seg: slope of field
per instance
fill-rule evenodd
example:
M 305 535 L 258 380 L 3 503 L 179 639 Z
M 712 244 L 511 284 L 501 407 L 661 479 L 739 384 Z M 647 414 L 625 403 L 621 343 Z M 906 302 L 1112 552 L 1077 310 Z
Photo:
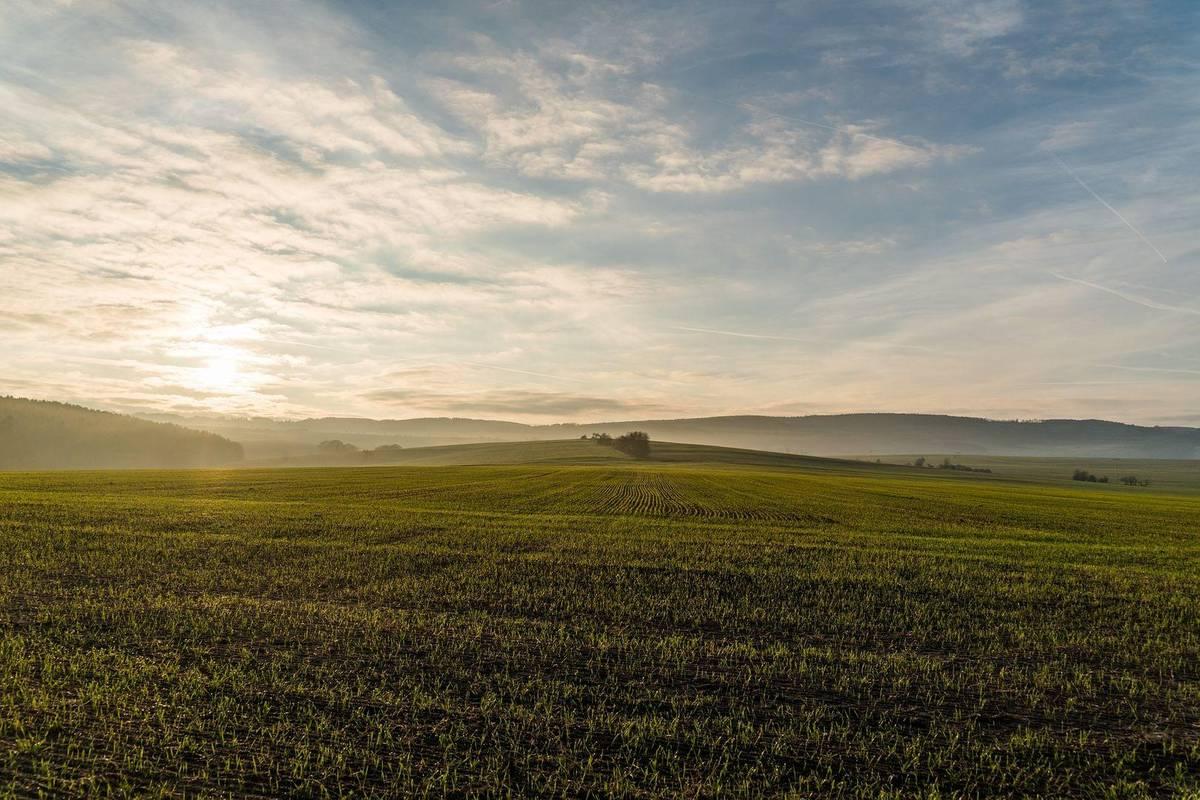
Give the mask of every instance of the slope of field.
M 397 465 L 444 466 L 522 464 L 589 464 L 622 463 L 631 458 L 611 447 L 603 446 L 595 442 L 574 439 L 562 441 L 492 442 L 413 448 L 408 448 L 388 453 L 385 458 L 378 458 L 370 453 L 335 456 L 343 466 L 367 463 Z M 300 466 L 319 465 L 322 458 L 309 455 L 261 462 L 261 466 Z
M 594 465 L 0 474 L 0 782 L 0 795 L 398 796 L 887 797 L 1183 797 L 1200 786 L 1200 497 L 918 474 L 616 462 Z
M 290 466 L 353 466 L 367 464 L 446 466 L 547 464 L 572 465 L 631 464 L 634 459 L 610 446 L 591 440 L 572 439 L 522 442 L 492 442 L 403 449 L 389 452 L 385 457 L 370 452 L 329 456 L 307 456 L 268 460 L 247 465 L 267 467 Z M 641 463 L 664 463 L 711 465 L 736 465 L 809 469 L 862 470 L 895 473 L 899 465 L 816 457 L 671 442 L 652 442 L 650 457 Z
M 1079 486 L 1071 479 L 1075 470 L 1082 469 L 1100 476 L 1108 476 L 1111 483 L 1117 484 L 1122 476 L 1134 476 L 1149 482 L 1149 486 L 1138 489 L 1166 490 L 1174 492 L 1200 492 L 1200 460 L 1142 459 L 1082 457 L 1049 458 L 1021 456 L 994 456 L 932 453 L 920 455 L 935 467 L 947 458 L 953 463 L 992 470 L 992 475 L 998 478 L 1053 484 Z M 906 454 L 877 456 L 882 462 L 897 465 L 910 465 L 919 455 Z
M 543 436 L 571 435 L 578 431 L 599 431 L 615 434 L 634 429 L 646 431 L 652 438 L 750 449 L 826 455 L 901 453 L 925 450 L 946 453 L 986 453 L 997 455 L 1075 456 L 1200 459 L 1200 429 L 1181 427 L 1148 427 L 1101 420 L 999 420 L 931 414 L 865 413 L 793 417 L 733 416 L 692 419 L 630 421 L 581 426 L 567 425 L 539 427 Z
M 242 446 L 214 434 L 61 403 L 0 396 L 0 470 L 15 469 L 147 468 L 177 468 L 223 466 L 239 462 L 243 456 Z

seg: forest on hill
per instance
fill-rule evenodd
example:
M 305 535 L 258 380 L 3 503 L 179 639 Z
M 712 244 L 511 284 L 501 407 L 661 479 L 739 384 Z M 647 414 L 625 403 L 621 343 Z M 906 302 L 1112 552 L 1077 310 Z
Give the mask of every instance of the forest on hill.
M 116 468 L 174 468 L 227 466 L 243 461 L 243 449 L 240 444 L 215 434 L 57 402 L 0 397 L 0 469 L 16 470 Z

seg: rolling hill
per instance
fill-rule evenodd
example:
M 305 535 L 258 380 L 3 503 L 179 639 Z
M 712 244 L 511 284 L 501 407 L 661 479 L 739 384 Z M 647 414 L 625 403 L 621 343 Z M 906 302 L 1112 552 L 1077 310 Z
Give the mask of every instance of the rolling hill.
M 487 442 L 569 439 L 599 431 L 615 435 L 636 429 L 646 431 L 653 439 L 757 450 L 825 455 L 875 455 L 922 452 L 1020 456 L 1087 456 L 1109 458 L 1200 459 L 1200 429 L 1183 427 L 1149 427 L 1099 420 L 1002 421 L 979 418 L 916 414 L 845 414 L 795 417 L 731 416 L 688 419 L 615 421 L 586 424 L 527 425 L 513 422 L 449 418 L 382 420 L 347 418 L 323 418 L 287 421 L 259 418 L 156 416 L 152 419 L 175 422 L 215 433 L 245 444 L 248 458 L 261 459 L 311 454 L 319 442 L 336 438 L 366 449 L 394 443 L 407 448 Z
M 123 468 L 216 467 L 240 463 L 243 457 L 242 445 L 215 434 L 62 403 L 0 396 L 0 470 Z
M 365 464 L 395 466 L 568 465 L 580 466 L 626 464 L 658 465 L 675 464 L 682 465 L 774 467 L 786 468 L 891 471 L 904 468 L 894 464 L 878 464 L 861 461 L 661 441 L 653 442 L 649 459 L 636 459 L 615 449 L 590 440 L 570 439 L 566 440 L 538 440 L 519 442 L 493 442 L 425 447 L 390 451 L 384 456 L 368 452 L 294 457 L 248 462 L 246 466 L 360 466 Z
M 446 467 L 485 466 L 623 466 L 657 468 L 674 466 L 724 470 L 734 468 L 783 470 L 826 474 L 890 477 L 903 476 L 945 480 L 998 481 L 1055 485 L 1080 489 L 1080 484 L 1071 478 L 1074 469 L 1081 468 L 1112 478 L 1103 488 L 1128 493 L 1119 483 L 1120 476 L 1136 475 L 1154 488 L 1138 487 L 1134 492 L 1167 491 L 1193 494 L 1200 491 L 1200 460 L 1120 459 L 1098 457 L 970 456 L 926 455 L 924 468 L 913 466 L 917 455 L 895 455 L 836 458 L 660 441 L 652 442 L 650 458 L 637 459 L 591 440 L 572 439 L 482 443 L 389 450 L 384 454 L 364 452 L 327 456 L 301 456 L 245 462 L 247 467 L 413 466 Z M 944 458 L 959 468 L 939 468 Z

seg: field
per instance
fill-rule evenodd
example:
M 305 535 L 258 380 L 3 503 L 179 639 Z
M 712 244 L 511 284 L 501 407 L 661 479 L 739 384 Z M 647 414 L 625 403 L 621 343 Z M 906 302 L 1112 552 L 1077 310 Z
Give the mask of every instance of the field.
M 1150 482 L 1150 487 L 1137 487 L 1181 493 L 1200 493 L 1200 461 L 1189 460 L 1108 458 L 1086 457 L 1038 457 L 1018 456 L 950 455 L 940 454 L 923 454 L 928 463 L 935 467 L 948 457 L 952 463 L 979 468 L 991 469 L 994 476 L 1002 479 L 1062 485 L 1079 485 L 1070 478 L 1076 469 L 1083 469 L 1099 476 L 1108 476 L 1112 484 L 1118 484 L 1121 477 L 1131 475 Z M 899 465 L 911 464 L 919 455 L 885 455 L 869 457 L 870 462 L 876 459 L 888 464 Z
M 954 797 L 958 796 L 1195 797 L 1200 786 L 1200 493 L 1059 484 L 660 444 L 655 463 L 634 462 L 587 442 L 506 445 L 511 465 L 0 474 L 0 796 L 304 796 Z

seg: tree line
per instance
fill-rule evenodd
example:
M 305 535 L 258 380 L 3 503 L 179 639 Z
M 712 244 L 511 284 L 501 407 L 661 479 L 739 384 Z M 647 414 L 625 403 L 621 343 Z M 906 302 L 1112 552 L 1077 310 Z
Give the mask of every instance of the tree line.
M 650 438 L 647 433 L 640 431 L 632 431 L 615 438 L 606 433 L 594 433 L 589 436 L 585 434 L 579 439 L 596 441 L 600 445 L 610 446 L 617 450 L 635 458 L 644 459 L 650 457 Z
M 0 469 L 27 469 L 189 467 L 227 466 L 243 461 L 243 450 L 240 444 L 213 434 L 189 429 L 173 424 L 153 422 L 115 413 L 98 411 L 64 403 L 0 396 Z
M 377 461 L 386 461 L 403 451 L 403 447 L 398 444 L 392 444 L 382 445 L 370 450 L 362 449 L 355 445 L 341 440 L 334 439 L 320 442 L 317 446 L 318 452 L 324 456 L 335 458 L 361 460 L 366 462 Z
M 1072 479 L 1078 481 L 1104 483 L 1110 482 L 1108 476 L 1098 476 L 1083 469 L 1076 469 L 1073 474 Z M 1119 478 L 1120 483 L 1129 486 L 1149 486 L 1151 482 L 1147 479 L 1140 479 L 1135 475 L 1129 475 Z
M 914 460 L 911 465 L 918 467 L 936 468 L 940 469 L 981 473 L 990 473 L 993 471 L 989 468 L 973 467 L 966 465 L 954 463 L 946 456 L 941 464 L 934 465 L 929 463 L 925 457 L 921 456 Z

